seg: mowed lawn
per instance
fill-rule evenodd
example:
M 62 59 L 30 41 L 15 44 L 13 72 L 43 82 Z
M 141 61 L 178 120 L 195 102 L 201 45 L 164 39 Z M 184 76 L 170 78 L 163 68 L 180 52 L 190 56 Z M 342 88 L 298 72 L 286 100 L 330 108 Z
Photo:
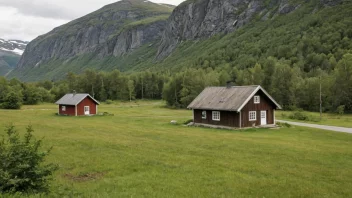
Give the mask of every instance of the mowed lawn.
M 48 161 L 59 164 L 60 168 L 55 174 L 50 196 L 62 197 L 66 195 L 70 197 L 352 197 L 352 135 L 299 127 L 276 129 L 253 129 L 241 131 L 235 131 L 189 127 L 169 124 L 172 119 L 181 123 L 192 118 L 192 111 L 168 109 L 164 107 L 164 103 L 159 101 L 138 101 L 99 106 L 99 111 L 113 113 L 115 116 L 79 117 L 62 117 L 54 115 L 57 110 L 55 105 L 24 106 L 20 111 L 0 110 L 0 133 L 4 134 L 3 128 L 9 123 L 14 123 L 23 134 L 27 125 L 32 124 L 37 138 L 44 137 L 44 147 L 54 146 Z

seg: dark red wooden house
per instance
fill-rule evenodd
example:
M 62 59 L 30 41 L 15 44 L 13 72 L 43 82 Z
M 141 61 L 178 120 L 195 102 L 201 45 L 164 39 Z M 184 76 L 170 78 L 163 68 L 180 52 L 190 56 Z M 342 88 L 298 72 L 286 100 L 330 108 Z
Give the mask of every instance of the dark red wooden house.
M 96 115 L 98 112 L 98 106 L 100 103 L 88 94 L 83 94 L 69 93 L 71 94 L 67 94 L 55 103 L 59 105 L 58 114 L 60 115 L 79 116 L 83 116 Z
M 275 125 L 275 109 L 282 109 L 280 105 L 260 86 L 230 86 L 228 87 L 208 87 L 187 107 L 193 110 L 194 123 L 197 125 L 216 125 L 237 128 L 258 126 L 267 125 Z

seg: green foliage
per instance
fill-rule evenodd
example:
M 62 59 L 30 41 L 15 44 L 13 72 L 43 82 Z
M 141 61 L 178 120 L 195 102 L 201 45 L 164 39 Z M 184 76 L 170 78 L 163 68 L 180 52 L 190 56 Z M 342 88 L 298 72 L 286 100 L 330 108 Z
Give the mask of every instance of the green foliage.
M 339 115 L 343 115 L 345 110 L 345 105 L 342 105 L 338 106 L 338 107 L 336 111 Z
M 10 91 L 3 100 L 3 102 L 0 107 L 6 109 L 20 109 L 22 105 L 22 100 L 21 95 L 13 91 Z
M 22 141 L 20 136 L 13 125 L 11 125 L 6 128 L 7 138 L 2 138 L 0 141 L 0 193 L 14 193 L 18 192 L 31 193 L 36 193 L 47 192 L 49 187 L 49 181 L 52 174 L 58 167 L 53 164 L 43 164 L 45 157 L 49 154 L 50 150 L 44 152 L 40 151 L 42 144 L 42 140 L 35 140 L 33 134 L 33 130 L 31 126 L 27 126 L 27 131 Z
M 308 115 L 305 114 L 305 113 L 301 111 L 297 111 L 293 113 L 288 117 L 291 119 L 297 120 L 306 121 L 309 119 Z

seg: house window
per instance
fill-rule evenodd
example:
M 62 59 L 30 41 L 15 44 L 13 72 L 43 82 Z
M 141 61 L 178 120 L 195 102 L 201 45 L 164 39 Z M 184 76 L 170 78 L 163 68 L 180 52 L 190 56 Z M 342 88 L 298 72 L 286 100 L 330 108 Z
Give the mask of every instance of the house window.
M 220 121 L 220 111 L 213 111 L 212 114 L 212 120 L 216 121 Z
M 206 111 L 202 111 L 202 119 L 206 119 L 207 117 L 207 116 L 206 113 L 207 115 Z
M 66 106 L 62 106 L 62 111 L 66 111 Z
M 256 115 L 256 111 L 249 111 L 249 121 L 256 121 L 257 120 Z
M 260 102 L 260 96 L 254 96 L 254 102 L 255 104 L 259 104 Z

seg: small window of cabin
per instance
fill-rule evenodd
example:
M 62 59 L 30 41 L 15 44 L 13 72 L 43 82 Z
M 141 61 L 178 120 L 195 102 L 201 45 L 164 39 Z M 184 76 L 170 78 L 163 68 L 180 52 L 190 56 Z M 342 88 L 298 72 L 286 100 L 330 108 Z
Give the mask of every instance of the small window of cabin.
M 256 111 L 249 111 L 249 121 L 256 121 L 257 120 L 256 115 Z
M 62 106 L 62 111 L 66 111 L 66 106 Z
M 254 102 L 255 104 L 259 104 L 260 102 L 260 96 L 254 96 Z
M 207 112 L 206 111 L 202 111 L 202 119 L 207 119 Z
M 220 111 L 213 111 L 212 114 L 212 120 L 215 121 L 220 121 Z

